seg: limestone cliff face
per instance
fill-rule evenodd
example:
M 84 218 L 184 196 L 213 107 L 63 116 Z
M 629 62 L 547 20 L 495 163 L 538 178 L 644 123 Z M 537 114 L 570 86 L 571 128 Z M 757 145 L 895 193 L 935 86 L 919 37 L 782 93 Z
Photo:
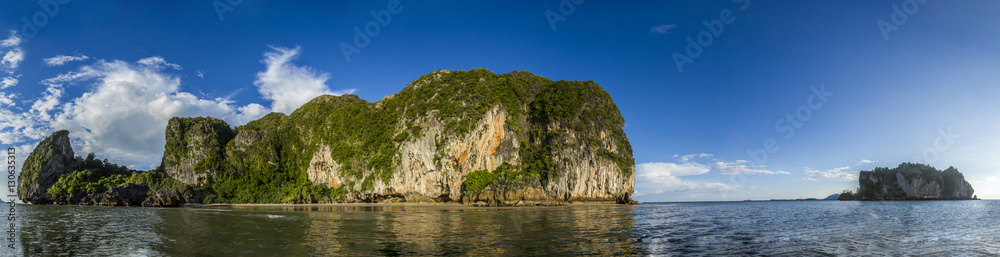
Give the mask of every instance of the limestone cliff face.
M 921 164 L 904 163 L 895 169 L 877 168 L 872 171 L 861 171 L 859 178 L 860 187 L 856 197 L 861 200 L 937 200 L 941 199 L 962 200 L 973 199 L 974 191 L 972 187 L 953 166 L 943 171 L 939 171 L 927 165 Z
M 575 202 L 630 202 L 635 178 L 631 148 L 624 134 L 624 120 L 608 94 L 593 82 L 553 81 L 523 71 L 497 75 L 485 70 L 455 72 L 437 71 L 415 80 L 402 91 L 372 104 L 353 95 L 318 97 L 289 115 L 274 113 L 235 129 L 228 142 L 225 128 L 201 129 L 193 134 L 178 124 L 203 124 L 205 120 L 174 118 L 168 128 L 164 165 L 171 176 L 192 185 L 204 180 L 193 168 L 197 162 L 211 158 L 208 153 L 222 152 L 221 166 L 216 166 L 213 190 L 225 202 L 395 201 L 455 201 L 467 203 L 512 204 Z M 492 172 L 506 162 L 512 168 L 483 190 L 467 190 L 467 175 L 478 170 Z M 269 189 L 259 190 L 241 185 L 256 184 Z
M 199 117 L 186 119 L 172 118 L 168 123 L 165 134 L 168 142 L 165 147 L 169 149 L 163 157 L 163 164 L 167 173 L 177 180 L 187 184 L 199 186 L 204 184 L 208 178 L 213 176 L 223 158 L 223 148 L 234 136 L 232 129 L 226 123 L 216 119 Z
M 48 195 L 47 191 L 52 185 L 56 183 L 61 175 L 72 171 L 74 164 L 74 153 L 68 136 L 69 132 L 65 130 L 61 130 L 54 133 L 40 142 L 25 161 L 18 180 L 18 197 L 24 202 L 44 204 L 52 201 Z

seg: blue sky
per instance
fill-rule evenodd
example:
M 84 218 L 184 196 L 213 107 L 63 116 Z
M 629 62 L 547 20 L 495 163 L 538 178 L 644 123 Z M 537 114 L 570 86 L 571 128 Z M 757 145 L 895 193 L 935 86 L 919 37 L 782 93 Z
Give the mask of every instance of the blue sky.
M 994 17 L 1000 1 L 687 1 L 618 3 L 609 1 L 385 1 L 301 3 L 269 1 L 180 1 L 164 3 L 125 1 L 54 1 L 4 1 L 0 12 L 0 110 L 0 145 L 19 147 L 21 161 L 36 142 L 56 129 L 70 129 L 77 154 L 93 152 L 119 163 L 146 169 L 158 163 L 163 148 L 163 127 L 171 116 L 216 116 L 236 126 L 271 111 L 289 112 L 315 95 L 353 93 L 371 102 L 396 92 L 413 79 L 438 69 L 457 70 L 485 68 L 499 74 L 522 69 L 556 80 L 594 80 L 613 96 L 626 120 L 626 132 L 632 144 L 637 166 L 636 199 L 640 201 L 690 201 L 820 197 L 857 187 L 856 171 L 906 162 L 924 162 L 943 169 L 953 165 L 965 174 L 981 198 L 1000 198 L 1000 114 L 1000 22 Z M 372 32 L 355 43 L 356 29 Z M 345 57 L 343 44 L 359 50 Z

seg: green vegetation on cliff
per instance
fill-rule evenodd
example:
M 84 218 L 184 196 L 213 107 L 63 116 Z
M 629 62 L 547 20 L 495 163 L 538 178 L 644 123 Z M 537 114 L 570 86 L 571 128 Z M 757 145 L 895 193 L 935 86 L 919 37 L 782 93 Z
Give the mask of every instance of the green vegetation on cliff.
M 894 169 L 878 167 L 870 171 L 861 171 L 859 175 L 859 187 L 857 192 L 846 190 L 840 194 L 839 200 L 891 200 L 914 199 L 973 199 L 973 190 L 962 174 L 955 167 L 950 167 L 942 171 L 925 164 L 903 163 Z
M 543 185 L 560 176 L 556 163 L 559 149 L 571 148 L 592 152 L 615 163 L 626 177 L 631 176 L 633 164 L 632 151 L 623 130 L 624 120 L 608 93 L 591 81 L 554 81 L 522 71 L 498 75 L 483 68 L 467 71 L 437 71 L 420 77 L 399 92 L 373 104 L 352 95 L 334 96 L 326 95 L 315 98 L 290 114 L 273 113 L 232 130 L 221 149 L 222 156 L 191 157 L 189 142 L 175 142 L 192 138 L 213 138 L 188 129 L 202 123 L 224 126 L 224 122 L 209 118 L 180 118 L 169 127 L 163 163 L 170 168 L 194 157 L 194 172 L 214 174 L 197 191 L 206 202 L 263 203 L 311 201 L 334 201 L 349 195 L 368 194 L 378 183 L 387 184 L 395 175 L 400 163 L 400 144 L 425 136 L 428 128 L 421 125 L 431 121 L 441 123 L 440 130 L 434 134 L 438 151 L 443 151 L 442 144 L 447 140 L 465 137 L 476 128 L 491 109 L 497 106 L 507 114 L 502 127 L 513 132 L 521 139 L 518 147 L 519 161 L 489 175 L 517 174 L 510 178 L 536 179 Z M 331 159 L 337 163 L 341 184 L 333 188 L 314 185 L 307 172 L 313 157 L 321 147 L 329 147 Z M 480 172 L 469 177 L 480 182 L 470 182 L 472 191 L 481 190 L 494 180 Z M 447 153 L 439 152 L 434 159 L 434 165 L 440 170 L 455 160 L 445 160 Z M 568 132 L 582 135 L 581 144 L 569 145 L 564 137 Z
M 166 189 L 177 189 L 182 190 L 187 186 L 168 176 L 163 172 L 155 170 L 149 171 L 137 171 L 111 163 L 106 159 L 102 161 L 95 158 L 92 152 L 86 159 L 76 156 L 69 168 L 74 171 L 61 174 L 53 185 L 46 190 L 48 194 L 55 197 L 70 197 L 82 195 L 91 195 L 103 193 L 109 189 L 129 184 L 144 185 L 154 191 L 158 191 Z

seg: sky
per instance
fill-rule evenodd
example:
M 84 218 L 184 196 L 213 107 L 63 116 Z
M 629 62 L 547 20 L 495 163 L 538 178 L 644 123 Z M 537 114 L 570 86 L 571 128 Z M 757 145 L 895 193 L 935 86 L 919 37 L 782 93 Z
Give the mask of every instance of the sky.
M 272 111 L 288 113 L 319 94 L 353 94 L 374 103 L 420 76 L 437 70 L 487 69 L 500 74 L 522 69 L 555 80 L 593 80 L 609 92 L 624 117 L 636 164 L 635 199 L 641 202 L 819 198 L 857 187 L 857 171 L 917 161 L 942 169 L 953 166 L 963 173 L 982 199 L 1000 199 L 1000 77 L 1000 24 L 995 17 L 998 1 L 879 0 L 875 1 L 591 1 L 401 1 L 309 2 L 220 0 L 153 2 L 45 0 L 0 2 L 0 147 L 16 147 L 18 160 L 24 160 L 37 142 L 55 130 L 68 129 L 77 155 L 89 153 L 138 169 L 155 168 L 162 155 L 166 122 L 172 117 L 213 116 L 238 126 Z

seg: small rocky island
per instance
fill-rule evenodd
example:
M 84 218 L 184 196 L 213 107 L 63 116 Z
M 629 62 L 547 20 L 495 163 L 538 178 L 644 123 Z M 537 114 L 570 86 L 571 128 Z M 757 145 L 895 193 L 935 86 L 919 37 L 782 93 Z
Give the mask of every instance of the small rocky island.
M 880 167 L 870 171 L 861 171 L 859 177 L 859 187 L 856 192 L 846 190 L 839 196 L 838 200 L 970 200 L 977 199 L 971 186 L 957 169 L 950 167 L 942 171 L 928 165 L 912 163 L 902 163 L 898 167 L 890 169 Z
M 68 204 L 145 206 L 176 206 L 188 203 L 325 203 L 348 202 L 436 202 L 494 206 L 578 203 L 631 203 L 635 177 L 632 149 L 624 132 L 624 119 L 608 93 L 593 81 L 554 81 L 521 70 L 499 75 L 482 68 L 468 71 L 437 71 L 419 77 L 399 92 L 376 102 L 368 102 L 355 95 L 319 96 L 288 115 L 276 112 L 234 128 L 225 122 L 211 117 L 172 118 L 166 127 L 164 152 L 160 167 L 150 171 L 136 171 L 93 157 L 75 157 L 67 131 L 57 131 L 40 143 L 26 161 L 19 179 L 19 198 L 34 204 Z

